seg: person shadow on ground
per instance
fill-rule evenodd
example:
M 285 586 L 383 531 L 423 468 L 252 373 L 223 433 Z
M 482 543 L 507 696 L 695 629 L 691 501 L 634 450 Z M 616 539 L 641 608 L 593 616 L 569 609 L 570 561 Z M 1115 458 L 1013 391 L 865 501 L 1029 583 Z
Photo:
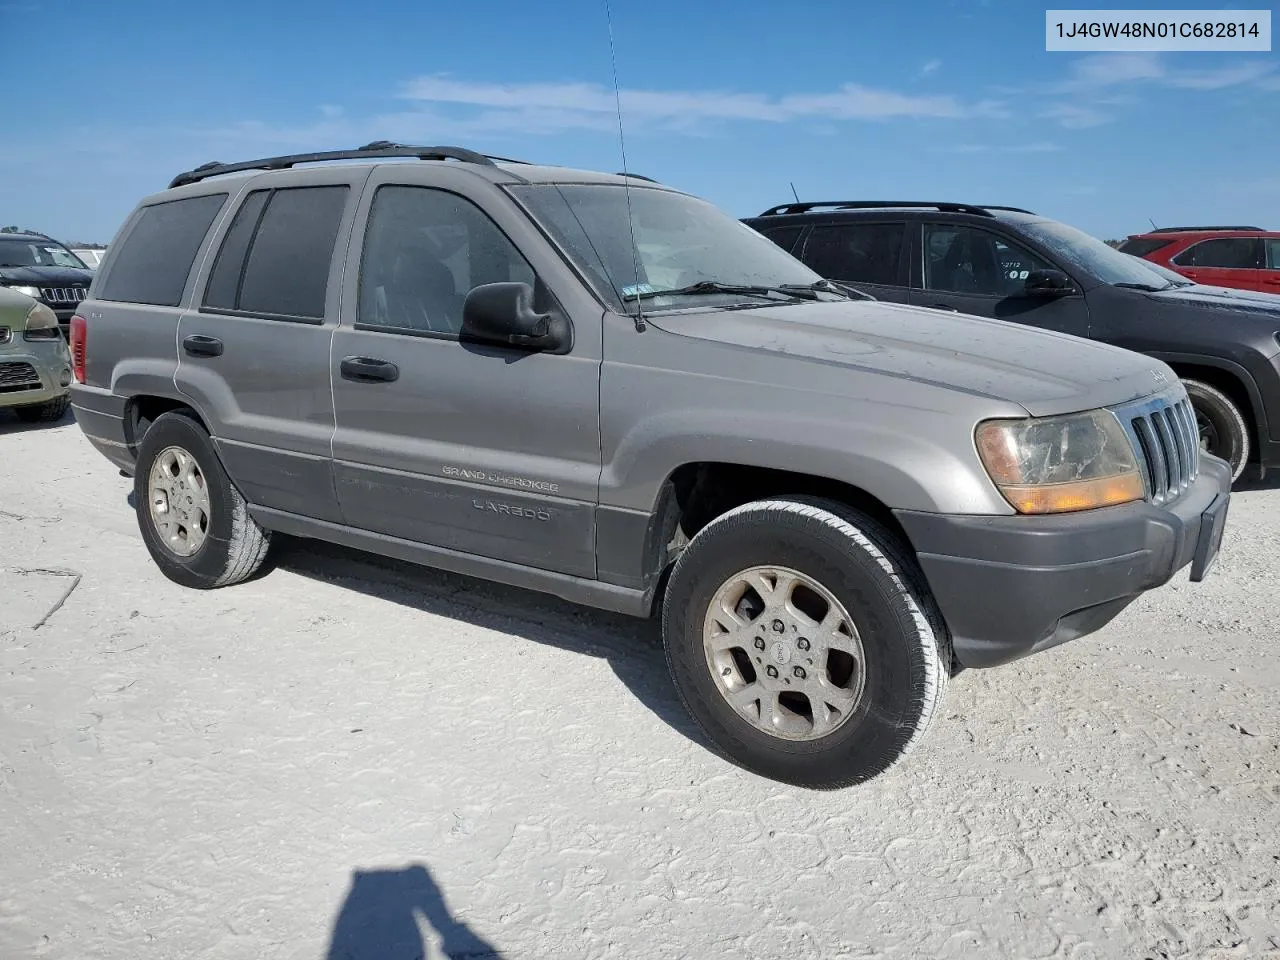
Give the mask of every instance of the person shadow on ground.
M 428 953 L 417 920 L 422 917 L 441 936 L 441 953 L 451 960 L 501 960 L 501 954 L 491 945 L 452 917 L 436 884 L 425 866 L 414 863 L 402 869 L 354 871 L 350 888 L 334 925 L 326 960 L 423 960 Z

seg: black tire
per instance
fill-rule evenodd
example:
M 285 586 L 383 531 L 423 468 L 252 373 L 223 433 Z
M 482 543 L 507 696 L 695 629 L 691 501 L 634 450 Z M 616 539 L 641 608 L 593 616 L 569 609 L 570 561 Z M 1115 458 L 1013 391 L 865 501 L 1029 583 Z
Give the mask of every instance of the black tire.
M 1238 407 L 1225 393 L 1206 383 L 1194 380 L 1183 380 L 1197 418 L 1203 448 L 1213 455 L 1227 461 L 1231 465 L 1233 484 L 1243 474 L 1248 462 L 1250 450 L 1249 427 Z
M 195 419 L 181 412 L 168 412 L 156 419 L 147 430 L 140 444 L 135 479 L 135 508 L 142 537 L 152 557 L 166 577 L 184 586 L 200 589 L 209 589 L 238 583 L 253 575 L 265 560 L 270 544 L 270 532 L 259 526 L 248 513 L 246 501 L 230 480 L 223 467 L 207 432 Z M 179 447 L 194 459 L 204 480 L 209 502 L 208 527 L 202 543 L 190 556 L 180 556 L 167 547 L 151 514 L 149 478 L 157 457 L 170 447 Z
M 70 395 L 65 395 L 40 404 L 19 407 L 15 408 L 15 412 L 19 419 L 27 423 L 56 422 L 63 418 L 70 406 Z
M 833 501 L 804 497 L 789 497 L 751 503 L 722 515 L 695 535 L 671 572 L 662 610 L 663 634 L 669 667 L 679 696 L 713 745 L 733 763 L 772 779 L 808 788 L 831 789 L 862 782 L 883 773 L 904 757 L 924 735 L 943 698 L 951 666 L 950 638 L 917 565 L 895 535 L 870 517 Z M 743 570 L 756 565 L 787 567 L 815 580 L 840 602 L 859 632 L 866 665 L 861 696 L 842 725 L 817 739 L 789 740 L 766 732 L 728 703 L 711 671 L 703 642 L 704 617 L 719 587 Z

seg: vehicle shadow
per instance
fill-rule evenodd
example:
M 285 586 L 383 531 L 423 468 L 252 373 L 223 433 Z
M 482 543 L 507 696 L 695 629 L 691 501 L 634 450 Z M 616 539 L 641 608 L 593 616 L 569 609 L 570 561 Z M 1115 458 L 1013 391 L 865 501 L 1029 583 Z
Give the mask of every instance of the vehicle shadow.
M 579 654 L 604 658 L 620 681 L 637 699 L 669 726 L 699 746 L 709 745 L 684 708 L 671 683 L 656 622 L 578 606 L 548 595 L 445 572 L 320 541 L 274 535 L 269 562 L 272 567 L 358 591 L 372 597 Z
M 15 433 L 30 432 L 53 428 L 64 427 L 76 423 L 70 407 L 61 419 L 55 421 L 30 423 L 19 419 L 17 415 L 10 409 L 0 408 L 0 435 Z
M 428 954 L 419 925 L 419 918 L 429 924 L 441 938 L 441 953 L 452 960 L 500 960 L 501 955 L 494 947 L 452 916 L 437 885 L 424 864 L 413 863 L 401 869 L 355 870 L 345 900 L 334 922 L 326 960 L 418 960 Z
M 1280 489 L 1280 469 L 1272 469 L 1268 471 L 1264 479 L 1258 479 L 1250 473 L 1257 473 L 1251 468 L 1233 487 L 1233 492 L 1267 491 Z

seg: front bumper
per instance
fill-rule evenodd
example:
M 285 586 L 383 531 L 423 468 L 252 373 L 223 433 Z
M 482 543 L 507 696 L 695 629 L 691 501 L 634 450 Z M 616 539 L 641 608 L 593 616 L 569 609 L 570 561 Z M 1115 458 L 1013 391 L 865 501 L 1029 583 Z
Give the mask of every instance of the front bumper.
M 0 348 L 0 364 L 23 363 L 28 364 L 34 369 L 40 385 L 32 389 L 21 383 L 0 385 L 0 409 L 41 404 L 67 394 L 71 380 L 70 358 L 65 345 L 59 342 L 21 342 L 22 333 L 14 332 L 15 340 L 8 345 Z
M 1199 579 L 1216 552 L 1230 496 L 1230 467 L 1219 459 L 1204 454 L 1197 481 L 1174 503 L 1163 507 L 1140 503 L 1054 516 L 959 516 L 903 511 L 894 511 L 916 550 L 922 568 L 949 629 L 957 661 L 967 667 L 995 666 L 1098 631 L 1142 593 L 1167 583 L 1175 573 L 1191 565 L 1193 578 Z

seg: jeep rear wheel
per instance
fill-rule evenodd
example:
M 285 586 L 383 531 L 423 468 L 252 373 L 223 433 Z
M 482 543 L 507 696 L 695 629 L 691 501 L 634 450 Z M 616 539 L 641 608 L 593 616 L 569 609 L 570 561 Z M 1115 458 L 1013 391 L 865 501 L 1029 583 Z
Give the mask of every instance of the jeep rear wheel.
M 712 743 L 733 762 L 767 777 L 804 787 L 833 788 L 867 780 L 892 767 L 919 741 L 939 707 L 948 677 L 949 639 L 916 565 L 892 533 L 868 516 L 831 501 L 797 497 L 751 503 L 718 517 L 692 539 L 672 571 L 663 608 L 663 632 L 669 666 L 680 697 Z
M 1195 414 L 1200 438 L 1201 449 L 1228 462 L 1232 470 L 1232 482 L 1240 478 L 1247 464 L 1250 450 L 1249 428 L 1238 407 L 1226 394 L 1214 387 L 1200 381 L 1183 380 Z
M 156 419 L 147 430 L 140 445 L 135 480 L 135 507 L 140 530 L 153 560 L 167 577 L 185 586 L 206 589 L 238 583 L 258 571 L 269 549 L 270 535 L 249 516 L 247 504 L 226 473 L 204 428 L 192 418 L 180 412 L 169 412 Z

